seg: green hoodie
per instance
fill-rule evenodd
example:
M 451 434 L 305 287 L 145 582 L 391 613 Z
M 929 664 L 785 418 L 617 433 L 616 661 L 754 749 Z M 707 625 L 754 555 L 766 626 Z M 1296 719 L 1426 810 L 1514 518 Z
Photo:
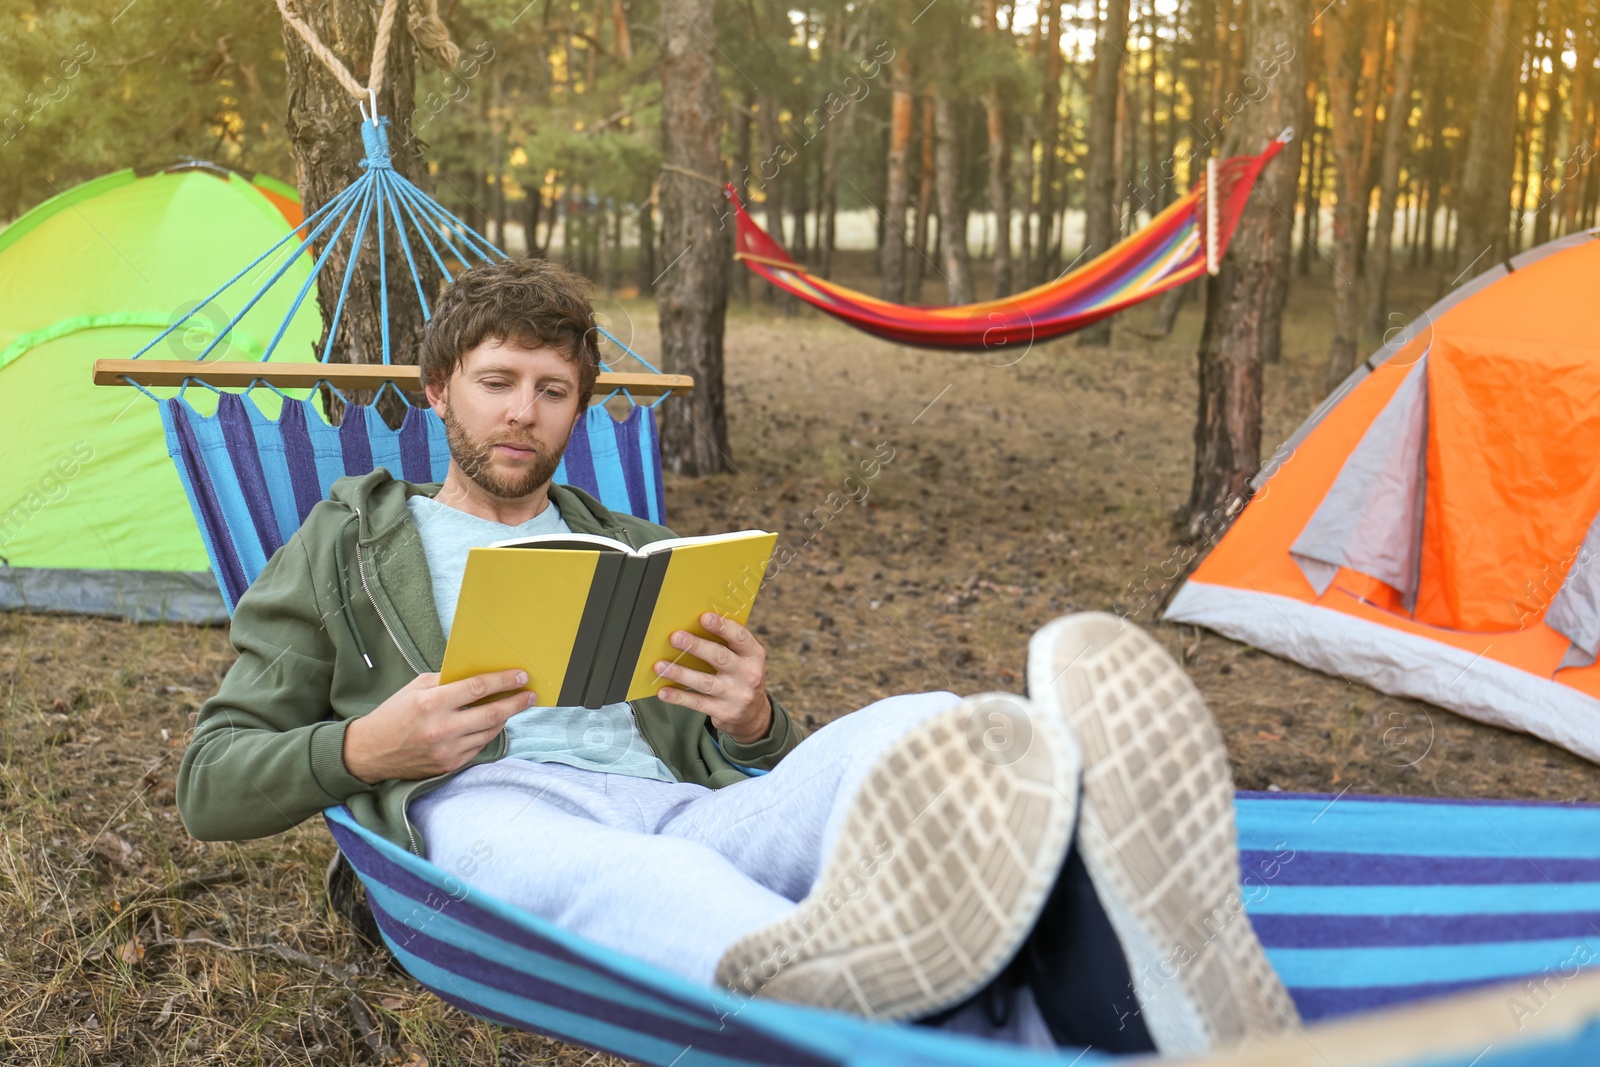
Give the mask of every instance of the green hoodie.
M 441 484 L 412 484 L 394 478 L 382 467 L 366 475 L 340 478 L 239 600 L 231 620 L 231 641 L 239 655 L 215 695 L 203 704 L 177 776 L 176 801 L 187 830 L 202 840 L 243 840 L 283 832 L 330 805 L 347 804 L 357 822 L 418 856 L 426 854 L 419 833 L 406 816 L 409 801 L 449 780 L 458 771 L 420 780 L 391 779 L 372 786 L 351 775 L 343 762 L 344 731 L 352 720 L 371 711 L 421 673 L 438 672 L 445 648 L 420 535 L 404 503 L 411 494 L 437 495 Z M 748 777 L 740 766 L 769 770 L 804 737 L 804 729 L 773 699 L 773 721 L 766 738 L 745 744 L 714 728 L 705 715 L 652 697 L 629 702 L 645 742 L 679 780 L 719 788 Z M 605 535 L 637 546 L 675 535 L 663 526 L 610 511 L 576 487 L 551 484 L 550 497 L 573 532 Z M 509 745 L 504 730 L 469 761 L 468 766 L 502 759 Z

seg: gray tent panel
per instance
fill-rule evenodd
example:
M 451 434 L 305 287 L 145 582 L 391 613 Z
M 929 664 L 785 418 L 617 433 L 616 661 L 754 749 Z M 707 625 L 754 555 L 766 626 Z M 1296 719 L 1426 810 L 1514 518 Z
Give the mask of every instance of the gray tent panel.
M 1340 566 L 1368 575 L 1400 591 L 1406 611 L 1414 608 L 1420 562 L 1428 407 L 1426 354 L 1411 371 L 1353 449 L 1325 497 L 1291 548 L 1291 554 L 1319 595 L 1324 594 Z
M 199 624 L 225 624 L 229 617 L 212 572 L 172 572 L 4 567 L 0 567 L 0 609 L 67 613 L 116 618 L 140 622 L 179 622 Z
M 1590 666 L 1600 653 L 1600 516 L 1596 516 L 1589 527 L 1584 541 L 1544 618 L 1547 625 L 1570 640 L 1572 644 L 1558 668 Z

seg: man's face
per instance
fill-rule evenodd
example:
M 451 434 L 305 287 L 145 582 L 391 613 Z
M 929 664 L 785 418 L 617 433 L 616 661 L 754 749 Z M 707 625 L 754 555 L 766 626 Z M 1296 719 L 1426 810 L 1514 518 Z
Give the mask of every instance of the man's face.
M 452 458 L 468 478 L 494 497 L 511 500 L 529 496 L 553 477 L 579 413 L 579 373 L 577 363 L 550 346 L 530 350 L 516 343 L 490 339 L 464 353 L 460 364 L 442 388 L 429 386 L 426 391 L 431 405 L 444 421 Z

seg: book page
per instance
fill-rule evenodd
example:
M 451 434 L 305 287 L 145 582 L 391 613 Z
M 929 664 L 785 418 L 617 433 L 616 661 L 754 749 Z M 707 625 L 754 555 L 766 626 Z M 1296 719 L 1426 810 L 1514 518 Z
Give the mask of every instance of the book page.
M 701 659 L 670 645 L 670 635 L 679 628 L 709 639 L 712 635 L 699 623 L 699 616 L 708 610 L 746 624 L 776 542 L 776 533 L 757 533 L 747 537 L 697 539 L 700 543 L 682 545 L 673 550 L 628 689 L 627 700 L 655 695 L 662 686 L 673 684 L 657 676 L 653 666 L 659 659 L 680 663 L 696 671 L 711 672 L 712 668 Z
M 491 543 L 489 548 L 554 548 L 595 549 L 627 552 L 631 554 L 637 554 L 635 550 L 622 541 L 598 535 L 582 533 L 555 533 L 507 539 Z

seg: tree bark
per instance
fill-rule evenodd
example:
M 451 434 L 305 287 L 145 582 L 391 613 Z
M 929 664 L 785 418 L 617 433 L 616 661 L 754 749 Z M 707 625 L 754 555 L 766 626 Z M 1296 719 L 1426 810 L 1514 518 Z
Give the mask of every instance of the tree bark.
M 1421 0 L 1406 0 L 1396 41 L 1392 91 L 1388 104 L 1381 161 L 1378 212 L 1366 264 L 1366 337 L 1372 345 L 1381 344 L 1385 330 L 1393 228 L 1401 162 L 1406 152 L 1405 140 L 1409 125 L 1415 57 L 1422 19 Z
M 742 105 L 735 108 L 735 147 L 734 172 L 731 182 L 740 201 L 749 207 L 749 174 L 753 164 L 752 153 L 753 116 L 757 101 L 753 89 L 745 92 Z M 731 293 L 742 305 L 750 302 L 750 280 L 752 272 L 739 265 L 733 269 L 731 280 Z M 621 0 L 613 0 L 619 7 L 617 18 L 623 18 L 620 8 Z M 641 295 L 648 290 L 641 284 L 640 289 Z
M 1507 62 L 1507 35 L 1510 28 L 1511 0 L 1493 0 L 1487 22 L 1473 118 L 1458 188 L 1457 228 L 1455 257 L 1444 257 L 1448 265 L 1443 280 L 1445 289 L 1505 258 L 1507 247 L 1506 217 L 1507 198 L 1501 195 L 1505 184 L 1495 176 L 1510 140 L 1506 125 L 1516 109 L 1516 97 L 1506 92 L 1507 70 L 1516 66 Z
M 1355 87 L 1362 116 L 1362 134 L 1359 170 L 1364 198 L 1360 225 L 1356 228 L 1357 248 L 1357 271 L 1364 274 L 1369 232 L 1371 196 L 1375 183 L 1373 163 L 1376 143 L 1378 105 L 1386 78 L 1388 41 L 1388 0 L 1369 0 L 1364 40 L 1361 47 L 1359 73 Z
M 886 229 L 880 251 L 883 299 L 895 303 L 906 303 L 906 259 L 907 255 L 906 216 L 910 188 L 907 159 L 911 143 L 913 104 L 910 58 L 903 58 L 891 67 L 891 117 L 887 166 L 886 197 Z
M 1319 106 L 1320 89 L 1317 76 L 1320 66 L 1321 30 L 1313 26 L 1304 60 L 1308 70 L 1308 83 L 1305 114 L 1306 145 L 1307 151 L 1301 238 L 1297 270 L 1301 276 L 1309 276 L 1313 253 L 1317 253 L 1321 235 L 1320 218 L 1323 190 L 1323 162 L 1326 152 L 1326 132 L 1320 123 Z
M 921 172 L 919 189 L 915 212 L 915 228 L 908 259 L 907 303 L 920 304 L 924 267 L 928 260 L 929 219 L 932 211 L 935 168 L 935 121 L 933 100 L 923 99 L 920 151 Z
M 1022 135 L 1021 172 L 1019 180 L 1020 202 L 1020 219 L 1018 257 L 1018 275 L 1024 288 L 1029 286 L 1034 275 L 1033 264 L 1034 186 L 1035 169 L 1033 159 L 1033 149 L 1037 139 L 1035 133 L 1036 121 L 1032 114 L 1023 115 Z
M 712 0 L 677 0 L 661 7 L 659 28 L 664 163 L 681 170 L 664 170 L 661 177 L 663 256 L 675 257 L 656 286 L 661 349 L 666 372 L 693 374 L 695 389 L 667 406 L 661 435 L 664 464 L 677 474 L 702 475 L 730 470 L 732 463 L 726 423 L 723 369 L 729 230 L 722 225 L 723 201 L 717 183 L 682 172 L 714 178 L 722 172 L 719 156 L 722 125 Z
M 633 57 L 630 29 L 623 0 L 611 0 L 611 13 L 613 29 L 613 46 L 618 58 L 624 62 L 631 61 Z
M 934 89 L 934 103 L 936 134 L 936 176 L 940 234 L 942 238 L 947 303 L 953 305 L 971 303 L 975 299 L 971 274 L 962 197 L 961 137 L 955 105 L 940 87 Z
M 654 210 L 651 193 L 646 195 L 638 210 L 639 254 L 637 266 L 637 286 L 640 296 L 646 296 L 653 292 L 656 273 Z M 748 275 L 749 271 L 738 267 L 735 277 Z M 748 286 L 745 294 L 748 301 Z
M 1085 183 L 1086 236 L 1084 254 L 1088 258 L 1101 255 L 1117 242 L 1119 229 L 1117 214 L 1117 130 L 1116 117 L 1128 28 L 1129 0 L 1107 0 L 1106 13 L 1095 48 L 1093 83 L 1087 134 L 1088 164 Z M 1110 345 L 1111 326 L 1108 318 L 1079 332 L 1079 345 L 1101 346 Z
M 1195 435 L 1195 462 L 1191 496 L 1179 519 L 1190 540 L 1213 539 L 1243 505 L 1260 460 L 1262 369 L 1265 353 L 1279 346 L 1293 227 L 1292 205 L 1299 182 L 1300 153 L 1285 150 L 1265 168 L 1246 207 L 1216 276 L 1208 281 L 1205 321 L 1198 353 L 1199 398 Z M 1264 98 L 1244 110 L 1233 123 L 1223 145 L 1224 156 L 1258 152 L 1280 130 L 1293 123 L 1301 108 L 1307 73 L 1306 40 L 1309 9 L 1301 0 L 1258 0 L 1250 6 L 1243 55 L 1246 69 L 1264 70 L 1263 64 L 1282 63 Z
M 756 170 L 764 198 L 765 230 L 780 246 L 786 243 L 783 221 L 783 185 L 782 165 L 791 158 L 790 147 L 780 141 L 778 119 L 778 101 L 774 96 L 763 94 L 760 99 L 758 114 L 758 160 Z M 775 286 L 765 284 L 762 288 L 763 300 L 769 304 L 776 304 L 784 294 Z
M 1038 172 L 1038 205 L 1039 231 L 1029 285 L 1037 285 L 1044 281 L 1049 271 L 1052 223 L 1055 215 L 1055 197 L 1056 153 L 1059 140 L 1060 83 L 1062 68 L 1060 42 L 1064 0 L 1041 0 L 1039 15 L 1043 32 L 1042 36 L 1044 79 L 1039 123 L 1040 157 Z M 1112 0 L 1125 6 L 1129 0 Z
M 1559 195 L 1561 233 L 1569 233 L 1576 229 L 1580 202 L 1580 176 L 1588 169 L 1578 155 L 1577 146 L 1585 144 L 1589 106 L 1588 89 L 1596 55 L 1595 36 L 1583 18 L 1574 19 L 1577 61 L 1570 92 L 1571 120 L 1567 126 L 1559 161 L 1562 177 Z
M 986 104 L 986 125 L 989 149 L 989 189 L 991 206 L 995 217 L 995 235 L 993 255 L 995 295 L 998 299 L 1009 294 L 1012 286 L 1011 245 L 1010 238 L 1011 216 L 1010 192 L 1011 186 L 1009 141 L 999 85 L 990 90 Z M 998 31 L 998 0 L 987 0 L 985 32 L 991 35 Z
M 818 205 L 818 220 L 819 272 L 823 278 L 832 278 L 836 231 L 837 195 L 837 161 L 842 145 L 852 127 L 855 113 L 853 109 L 824 133 L 825 141 L 823 148 Z
M 1331 391 L 1352 371 L 1357 358 L 1359 323 L 1359 283 L 1360 229 L 1365 229 L 1367 210 L 1367 186 L 1362 169 L 1352 60 L 1350 53 L 1352 12 L 1336 5 L 1328 9 L 1322 19 L 1329 96 L 1330 130 L 1336 174 L 1337 201 L 1334 214 L 1333 300 L 1333 326 L 1325 372 L 1325 386 Z
M 1553 7 L 1546 16 L 1552 18 L 1550 35 L 1547 47 L 1547 61 L 1550 68 L 1545 77 L 1545 92 L 1546 106 L 1541 143 L 1542 172 L 1538 184 L 1539 198 L 1536 210 L 1532 245 L 1537 246 L 1551 239 L 1552 218 L 1556 205 L 1552 185 L 1559 184 L 1562 165 L 1555 155 L 1561 134 L 1563 104 L 1560 89 L 1563 72 L 1563 57 L 1566 29 L 1559 9 Z
M 297 166 L 297 184 L 307 217 L 361 177 L 364 154 L 357 103 L 311 53 L 296 31 L 284 25 L 287 102 L 286 131 Z M 330 350 L 330 363 L 382 364 L 382 290 L 375 233 L 364 239 Z M 376 32 L 377 6 L 355 0 L 300 5 L 300 15 L 363 85 L 368 83 Z M 400 241 L 385 242 L 391 361 L 414 364 L 425 320 Z M 379 115 L 407 117 L 414 112 L 415 59 L 412 39 L 405 29 L 408 5 L 401 2 L 390 43 L 384 80 L 376 101 Z M 352 224 L 335 246 L 318 278 L 317 299 L 324 326 L 315 350 L 319 357 L 327 344 L 342 281 L 351 253 Z M 392 167 L 424 190 L 431 187 L 421 143 L 391 129 Z M 415 258 L 424 293 L 437 293 L 443 276 L 425 256 Z M 405 409 L 391 390 L 385 390 L 378 409 L 392 428 L 398 426 Z M 337 422 L 344 405 L 325 391 L 324 402 L 330 418 Z M 355 403 L 372 403 L 372 390 L 347 391 Z M 424 403 L 420 390 L 406 394 L 412 404 Z

